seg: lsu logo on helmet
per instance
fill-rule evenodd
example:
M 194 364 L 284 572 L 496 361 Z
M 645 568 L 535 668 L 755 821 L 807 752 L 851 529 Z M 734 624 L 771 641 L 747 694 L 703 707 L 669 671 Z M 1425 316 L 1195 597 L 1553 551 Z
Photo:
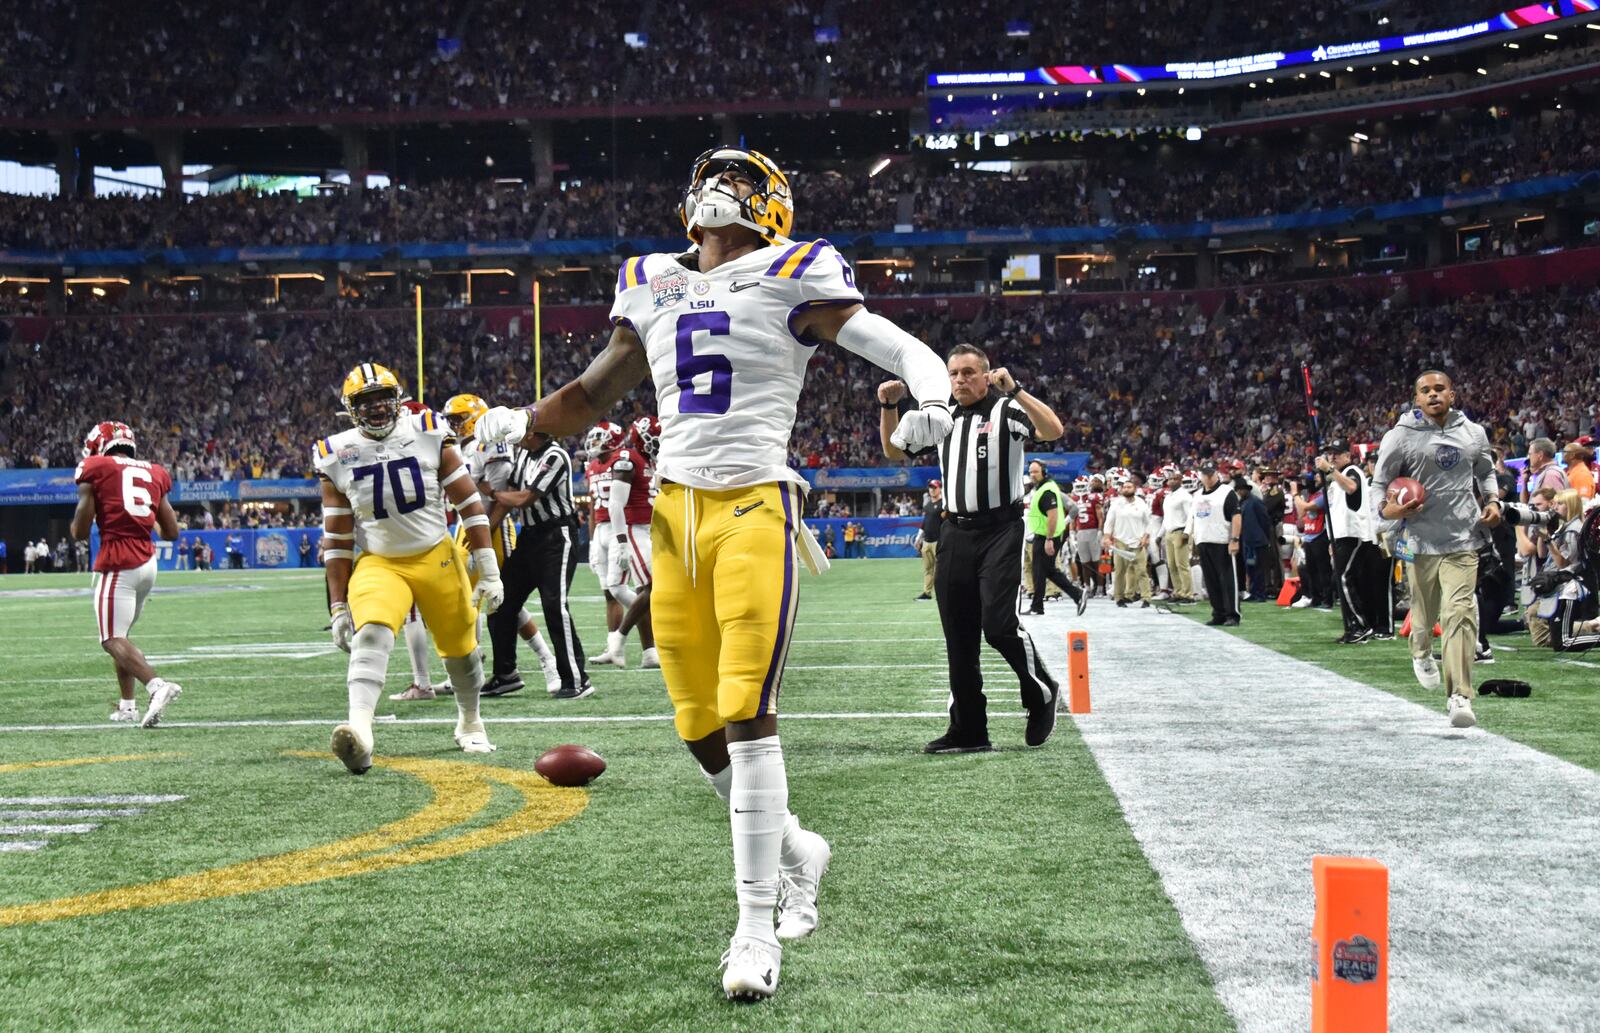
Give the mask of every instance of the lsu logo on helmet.
M 769 244 L 787 243 L 794 224 L 794 202 L 788 179 L 772 160 L 758 151 L 724 147 L 708 149 L 695 160 L 680 213 L 690 240 L 699 245 L 702 239 L 702 229 L 740 225 L 756 231 Z M 741 197 L 733 179 L 747 180 L 753 189 L 749 196 Z
M 367 436 L 377 439 L 386 438 L 398 422 L 401 410 L 400 385 L 397 376 L 386 367 L 373 363 L 361 363 L 346 374 L 341 391 L 341 400 L 347 414 L 355 425 Z
M 477 421 L 488 409 L 487 403 L 480 397 L 474 394 L 462 393 L 453 396 L 446 401 L 443 410 L 446 419 L 455 434 L 462 437 L 474 436 Z

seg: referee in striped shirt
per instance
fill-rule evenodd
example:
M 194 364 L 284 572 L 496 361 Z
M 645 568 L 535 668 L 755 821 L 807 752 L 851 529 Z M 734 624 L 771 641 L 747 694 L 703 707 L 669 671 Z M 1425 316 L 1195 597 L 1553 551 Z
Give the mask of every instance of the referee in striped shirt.
M 493 679 L 484 687 L 483 695 L 505 695 L 523 687 L 516 669 L 517 615 L 530 594 L 537 590 L 561 679 L 557 699 L 577 699 L 589 696 L 595 691 L 586 674 L 584 653 L 568 604 L 568 593 L 575 563 L 577 517 L 571 491 L 572 467 L 570 455 L 553 439 L 539 434 L 532 449 L 518 449 L 507 489 L 495 493 L 495 500 L 516 510 L 522 528 L 515 548 L 501 571 L 507 597 L 517 600 L 512 610 L 491 614 L 488 621 L 496 667 Z
M 935 593 L 947 646 L 951 692 L 949 730 L 924 748 L 929 754 L 991 751 L 980 662 L 980 637 L 1004 657 L 1019 678 L 1022 701 L 1029 714 L 1024 739 L 1029 747 L 1043 746 L 1055 729 L 1057 688 L 1028 634 L 1019 624 L 1014 604 L 1020 589 L 1025 452 L 1029 440 L 1052 441 L 1061 436 L 1064 426 L 1048 405 L 1023 391 L 1005 368 L 991 370 L 985 352 L 970 344 L 958 344 L 949 352 L 947 366 L 952 392 L 954 427 L 938 448 L 946 517 L 936 558 Z M 900 419 L 898 405 L 906 393 L 904 383 L 892 381 L 879 386 L 880 436 L 885 455 L 901 461 L 907 456 L 889 440 Z

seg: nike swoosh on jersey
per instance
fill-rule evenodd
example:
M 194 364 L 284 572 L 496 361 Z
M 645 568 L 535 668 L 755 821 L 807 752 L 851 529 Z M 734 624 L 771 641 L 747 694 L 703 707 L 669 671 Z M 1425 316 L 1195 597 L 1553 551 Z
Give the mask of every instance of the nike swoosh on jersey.
M 733 513 L 736 518 L 741 517 L 747 513 L 764 505 L 764 500 L 742 507 L 738 506 L 734 506 Z
M 762 286 L 760 280 L 741 284 L 736 282 L 731 283 L 729 288 L 730 292 L 739 292 L 748 289 Z

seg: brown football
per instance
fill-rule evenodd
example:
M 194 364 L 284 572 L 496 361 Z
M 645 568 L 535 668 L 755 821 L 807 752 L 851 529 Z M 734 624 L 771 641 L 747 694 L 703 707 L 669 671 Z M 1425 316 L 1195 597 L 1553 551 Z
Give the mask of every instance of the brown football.
M 1388 484 L 1386 494 L 1389 501 L 1398 506 L 1405 506 L 1415 501 L 1421 502 L 1426 500 L 1426 492 L 1421 483 L 1410 477 L 1397 477 Z
M 598 754 L 584 746 L 572 744 L 563 744 L 550 749 L 538 758 L 535 765 L 536 772 L 554 785 L 572 787 L 587 785 L 606 771 L 606 762 Z

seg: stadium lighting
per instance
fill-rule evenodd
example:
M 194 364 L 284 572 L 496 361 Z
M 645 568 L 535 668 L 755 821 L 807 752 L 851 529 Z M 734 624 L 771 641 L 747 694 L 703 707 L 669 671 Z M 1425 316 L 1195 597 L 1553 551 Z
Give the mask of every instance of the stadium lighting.
M 1593 30 L 1600 31 L 1600 23 L 1587 23 L 1586 28 Z
M 1253 81 L 1248 84 L 1250 89 L 1256 89 L 1259 85 Z
M 1520 49 L 1520 45 L 1514 42 L 1510 42 L 1506 44 L 1507 48 L 1512 49 Z
M 1197 126 L 1191 126 L 1186 129 L 1185 134 L 1185 139 L 1192 142 L 1201 140 L 1203 135 L 1202 129 Z
M 890 157 L 884 157 L 874 164 L 869 173 L 869 178 L 877 175 L 890 165 L 891 161 Z
M 1092 98 L 1094 91 L 1091 89 L 1086 91 L 1085 98 Z
M 1559 39 L 1559 35 L 1552 33 L 1545 33 L 1544 38 L 1548 40 L 1555 41 Z
M 1350 139 L 1354 142 L 1364 142 L 1370 139 L 1368 135 L 1360 132 L 1351 133 Z
M 1481 67 L 1476 69 L 1477 73 L 1481 75 L 1488 75 L 1487 70 Z
M 1185 87 L 1180 87 L 1177 92 L 1180 97 L 1185 93 Z
M 1331 74 L 1325 70 L 1319 72 L 1320 76 L 1324 78 L 1331 78 Z
M 1416 58 L 1409 58 L 1409 63 L 1414 66 L 1420 66 L 1420 61 Z
M 1137 89 L 1137 94 L 1140 96 L 1145 96 L 1146 92 L 1145 88 L 1141 87 Z

